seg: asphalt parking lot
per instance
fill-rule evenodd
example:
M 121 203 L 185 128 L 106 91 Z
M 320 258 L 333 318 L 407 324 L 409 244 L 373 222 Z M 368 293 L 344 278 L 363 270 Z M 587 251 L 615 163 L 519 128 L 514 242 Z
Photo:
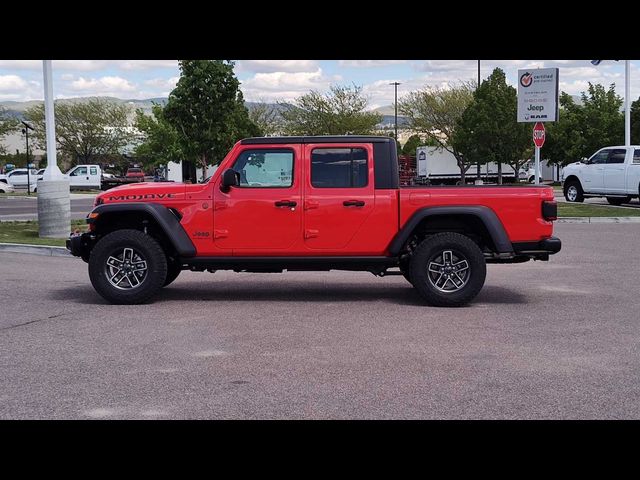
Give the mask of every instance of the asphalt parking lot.
M 0 419 L 43 418 L 116 419 L 278 418 L 439 419 L 615 419 L 640 417 L 640 331 L 638 297 L 640 224 L 561 224 L 555 232 L 564 242 L 562 251 L 549 262 L 489 266 L 486 286 L 472 306 L 458 309 L 426 308 L 403 277 L 377 278 L 367 273 L 298 273 L 270 274 L 200 273 L 184 272 L 153 304 L 130 307 L 108 305 L 92 290 L 84 263 L 80 259 L 0 253 L 0 283 L 3 297 L 0 319 Z

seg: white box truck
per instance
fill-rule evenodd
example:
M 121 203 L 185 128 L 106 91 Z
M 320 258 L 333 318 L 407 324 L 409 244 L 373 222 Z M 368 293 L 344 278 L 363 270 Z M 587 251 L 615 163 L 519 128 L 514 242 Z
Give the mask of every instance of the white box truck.
M 434 185 L 458 184 L 461 180 L 461 174 L 455 156 L 446 150 L 436 147 L 422 146 L 417 148 L 416 154 L 417 164 L 417 183 L 428 183 Z M 498 179 L 498 165 L 493 162 L 481 165 L 481 179 L 486 183 L 495 183 Z M 512 167 L 506 164 L 502 164 L 502 172 L 503 182 L 514 182 L 516 179 L 515 171 Z M 477 176 L 477 164 L 472 164 L 466 172 L 466 183 L 473 183 Z M 525 174 L 520 176 L 528 178 Z

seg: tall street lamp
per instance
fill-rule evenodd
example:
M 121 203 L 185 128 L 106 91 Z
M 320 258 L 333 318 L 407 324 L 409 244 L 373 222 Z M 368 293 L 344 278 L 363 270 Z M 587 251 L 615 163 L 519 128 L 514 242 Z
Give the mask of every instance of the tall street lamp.
M 22 129 L 22 133 L 26 135 L 26 157 L 27 179 L 27 195 L 30 195 L 30 178 L 29 145 L 28 134 L 29 130 L 33 130 L 33 127 L 25 121 L 20 122 L 26 127 Z
M 395 137 L 397 143 L 398 141 L 398 130 L 397 109 L 397 87 L 402 83 L 398 82 L 393 82 L 388 85 L 392 85 L 394 86 L 395 94 L 395 101 L 394 105 L 395 109 Z
M 629 147 L 631 142 L 630 103 L 630 61 L 625 59 L 625 96 L 624 100 L 625 120 L 625 146 Z M 591 63 L 596 66 L 600 64 L 602 60 L 592 60 Z

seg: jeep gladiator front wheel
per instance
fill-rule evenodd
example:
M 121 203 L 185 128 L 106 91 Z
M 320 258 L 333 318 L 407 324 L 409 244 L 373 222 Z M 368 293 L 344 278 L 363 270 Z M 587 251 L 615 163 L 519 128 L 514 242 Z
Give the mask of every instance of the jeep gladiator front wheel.
M 124 229 L 112 232 L 103 237 L 96 245 L 92 251 L 89 260 L 89 274 L 91 282 L 97 292 L 108 301 L 115 304 L 138 304 L 147 300 L 163 286 L 167 275 L 167 263 L 165 253 L 156 240 L 141 231 L 129 229 Z
M 410 268 L 412 282 L 414 286 L 427 303 L 434 306 L 449 307 L 463 306 L 473 300 L 483 287 L 486 276 L 486 265 L 483 254 L 478 245 L 465 235 L 451 232 L 446 232 L 433 235 L 423 240 L 413 254 L 411 259 Z

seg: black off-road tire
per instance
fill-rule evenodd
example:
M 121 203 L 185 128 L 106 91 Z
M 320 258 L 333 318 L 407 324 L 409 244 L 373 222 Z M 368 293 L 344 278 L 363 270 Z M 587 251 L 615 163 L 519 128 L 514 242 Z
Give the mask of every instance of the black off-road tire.
M 413 285 L 429 305 L 444 307 L 456 307 L 465 305 L 474 299 L 483 287 L 486 276 L 486 264 L 483 253 L 476 243 L 466 236 L 458 233 L 446 232 L 430 236 L 421 242 L 412 255 L 410 266 L 410 273 Z M 462 275 L 462 280 L 454 278 L 455 272 L 450 272 L 452 279 L 447 281 L 444 285 L 440 284 L 441 288 L 455 288 L 455 290 L 444 292 L 434 285 L 434 279 L 429 277 L 429 265 L 442 263 L 444 269 L 447 260 L 438 261 L 439 256 L 444 259 L 445 252 L 452 252 L 454 260 L 449 264 L 456 267 Z M 465 265 L 463 261 L 467 262 L 467 270 L 461 270 Z M 441 274 L 432 272 L 435 278 Z M 457 286 L 458 281 L 462 286 Z
M 572 180 L 564 184 L 564 195 L 567 202 L 583 203 L 584 199 L 584 192 L 579 181 L 576 180 Z M 575 187 L 575 196 L 571 189 Z
M 619 206 L 623 204 L 624 203 L 629 203 L 631 200 L 631 196 L 626 196 L 628 197 L 606 197 L 607 200 L 610 205 Z
M 169 261 L 167 264 L 167 273 L 166 278 L 164 282 L 163 287 L 167 286 L 177 279 L 182 270 L 181 265 L 175 262 Z
M 93 249 L 89 259 L 89 274 L 91 282 L 97 292 L 108 301 L 114 304 L 136 304 L 143 303 L 156 293 L 163 285 L 167 276 L 167 262 L 165 253 L 157 241 L 152 237 L 140 231 L 131 229 L 125 229 L 112 232 L 100 239 Z M 126 256 L 122 253 L 127 249 L 132 249 L 138 259 L 137 264 L 142 261 L 146 262 L 146 274 L 137 286 L 129 288 L 116 288 L 109 279 L 108 272 L 111 265 L 106 262 L 112 257 Z

